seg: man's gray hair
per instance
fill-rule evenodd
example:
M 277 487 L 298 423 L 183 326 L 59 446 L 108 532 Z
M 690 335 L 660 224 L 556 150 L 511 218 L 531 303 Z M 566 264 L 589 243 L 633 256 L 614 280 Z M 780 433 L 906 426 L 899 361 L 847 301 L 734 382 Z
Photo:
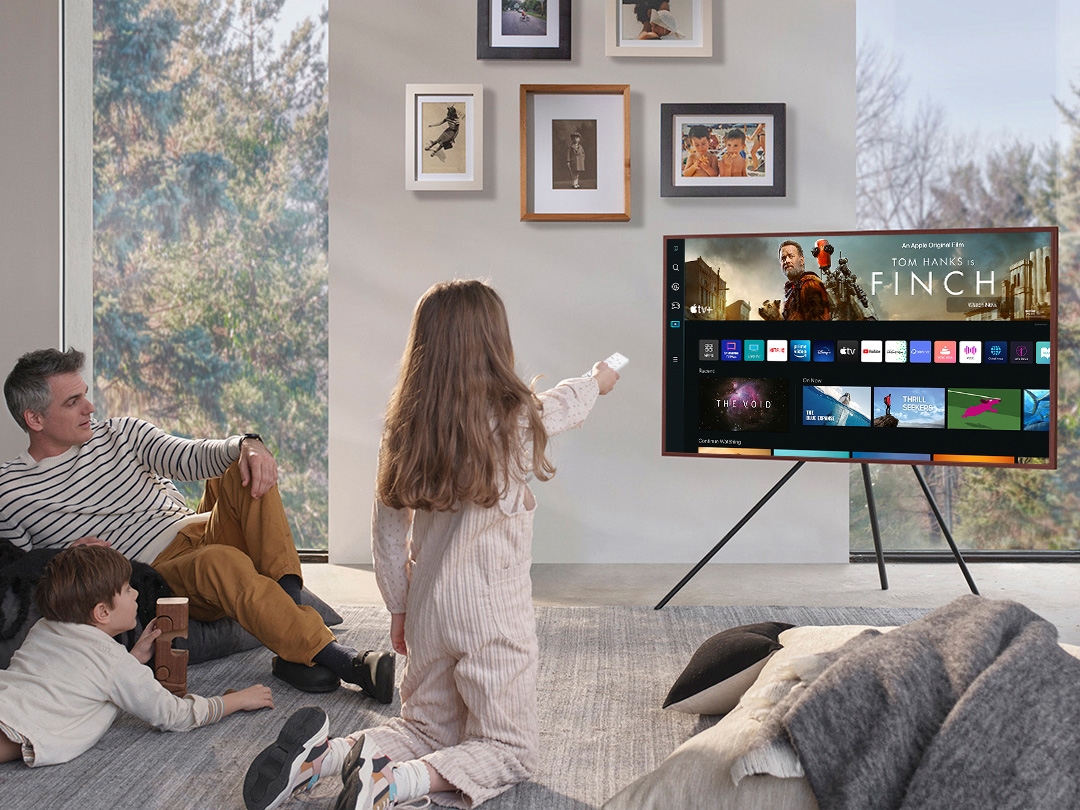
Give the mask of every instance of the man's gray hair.
M 4 384 L 4 392 L 7 405 L 14 419 L 24 431 L 30 432 L 24 417 L 26 410 L 44 414 L 52 399 L 49 379 L 57 375 L 82 372 L 85 358 L 84 353 L 70 347 L 65 353 L 55 349 L 45 349 L 29 352 L 20 357 Z

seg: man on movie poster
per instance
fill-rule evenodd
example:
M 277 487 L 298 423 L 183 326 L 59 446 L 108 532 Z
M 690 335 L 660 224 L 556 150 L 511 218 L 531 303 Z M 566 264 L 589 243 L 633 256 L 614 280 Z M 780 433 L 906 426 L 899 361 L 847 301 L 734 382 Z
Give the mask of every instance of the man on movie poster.
M 782 320 L 831 320 L 831 309 L 828 293 L 820 277 L 812 271 L 807 270 L 802 246 L 793 240 L 787 240 L 781 243 L 778 253 L 781 268 L 788 280 L 785 284 L 781 314 Z

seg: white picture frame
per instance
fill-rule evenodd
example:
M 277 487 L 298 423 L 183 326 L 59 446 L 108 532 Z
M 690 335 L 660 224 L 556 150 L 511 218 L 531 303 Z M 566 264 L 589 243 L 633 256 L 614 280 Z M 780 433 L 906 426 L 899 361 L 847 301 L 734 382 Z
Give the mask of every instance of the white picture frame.
M 666 7 L 655 11 L 671 28 L 658 30 L 667 32 L 658 37 L 650 36 L 652 24 L 638 19 L 638 7 L 644 5 L 633 0 L 606 0 L 605 55 L 612 57 L 712 57 L 712 0 L 667 0 Z
M 478 84 L 406 84 L 405 124 L 406 136 L 405 163 L 405 184 L 408 191 L 477 191 L 483 189 L 483 86 Z

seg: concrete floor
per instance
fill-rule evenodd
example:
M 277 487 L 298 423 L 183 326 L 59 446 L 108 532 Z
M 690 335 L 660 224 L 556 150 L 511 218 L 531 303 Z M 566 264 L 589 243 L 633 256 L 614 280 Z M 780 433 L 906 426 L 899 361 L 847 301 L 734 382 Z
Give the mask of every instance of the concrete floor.
M 951 563 L 888 563 L 889 590 L 881 590 L 876 565 L 871 563 L 796 565 L 728 565 L 713 563 L 704 567 L 669 603 L 673 605 L 727 604 L 732 605 L 879 606 L 936 607 L 970 591 L 958 567 Z M 534 600 L 538 605 L 567 606 L 608 605 L 655 606 L 687 573 L 692 565 L 533 565 Z M 982 596 L 1017 600 L 1058 626 L 1061 641 L 1080 645 L 1080 563 L 968 563 L 969 570 Z M 305 584 L 329 603 L 345 605 L 382 604 L 370 565 L 305 564 Z

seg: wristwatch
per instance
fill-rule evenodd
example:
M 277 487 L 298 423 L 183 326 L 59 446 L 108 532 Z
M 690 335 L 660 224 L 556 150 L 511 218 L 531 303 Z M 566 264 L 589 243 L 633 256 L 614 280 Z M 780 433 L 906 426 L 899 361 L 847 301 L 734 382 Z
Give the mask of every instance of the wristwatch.
M 257 440 L 262 442 L 262 439 L 260 435 L 256 433 L 246 433 L 242 435 L 239 446 L 242 447 L 243 441 L 249 439 Z

